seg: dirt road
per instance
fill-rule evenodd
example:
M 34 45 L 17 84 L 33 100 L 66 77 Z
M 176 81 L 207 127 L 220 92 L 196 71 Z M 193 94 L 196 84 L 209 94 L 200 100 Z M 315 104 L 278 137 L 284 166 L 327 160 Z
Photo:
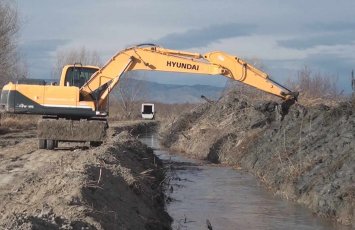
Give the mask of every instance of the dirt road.
M 86 145 L 80 144 L 60 144 L 58 149 L 53 151 L 37 149 L 36 134 L 34 130 L 4 134 L 0 136 L 0 229 L 169 229 L 171 220 L 164 210 L 164 196 L 160 184 L 164 176 L 161 169 L 161 165 L 150 149 L 132 137 L 132 133 L 139 133 L 142 127 L 150 128 L 146 125 L 139 125 L 127 124 L 114 124 L 109 130 L 108 141 L 98 148 L 90 148 Z

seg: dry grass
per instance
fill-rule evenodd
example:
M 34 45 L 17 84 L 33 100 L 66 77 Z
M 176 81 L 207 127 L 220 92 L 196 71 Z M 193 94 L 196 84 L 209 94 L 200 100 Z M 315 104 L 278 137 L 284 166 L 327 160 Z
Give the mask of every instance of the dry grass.
M 279 99 L 273 95 L 267 93 L 253 87 L 237 81 L 228 81 L 224 90 L 223 95 L 224 96 L 230 93 L 236 94 L 240 99 L 244 99 L 248 101 L 259 101 L 261 100 L 276 101 Z
M 29 115 L 25 115 L 5 114 L 1 114 L 0 126 L 2 130 L 6 130 L 8 131 L 12 130 L 31 129 L 36 127 L 37 123 L 40 118 L 39 116 Z
M 171 122 L 175 121 L 182 113 L 189 111 L 200 104 L 192 104 L 188 103 L 178 104 L 168 104 L 157 102 L 148 102 L 155 104 L 155 119 L 157 120 Z M 114 102 L 110 102 L 110 112 L 109 110 L 110 115 L 109 120 L 138 120 L 142 119 L 141 116 L 141 106 L 144 101 L 135 101 L 132 105 L 132 112 L 128 118 L 125 111 L 123 111 L 123 107 L 119 105 L 117 101 L 112 101 Z
M 132 107 L 129 112 L 129 117 L 127 117 L 127 113 L 128 113 L 121 105 L 119 101 L 115 99 L 111 99 L 110 101 L 109 110 L 109 120 L 114 121 L 130 120 L 134 120 L 141 119 L 140 110 L 141 112 L 141 104 L 140 102 L 136 102 L 132 103 L 131 107 Z
M 297 76 L 289 79 L 287 81 L 284 85 L 292 91 L 300 92 L 298 103 L 307 106 L 312 106 L 322 104 L 329 106 L 335 106 L 344 101 L 349 100 L 347 96 L 343 95 L 343 91 L 338 87 L 338 78 L 335 76 L 327 74 L 322 74 L 318 72 L 313 72 L 309 67 L 305 66 L 303 69 L 299 70 Z M 257 89 L 239 82 L 233 81 L 229 81 L 226 85 L 224 94 L 231 93 L 229 92 L 234 91 L 242 98 L 246 98 L 250 101 L 251 99 L 256 101 L 261 100 L 278 101 L 278 98 L 274 96 L 261 91 Z M 349 84 L 351 83 L 349 80 Z
M 313 106 L 319 104 L 324 104 L 330 106 L 334 106 L 343 101 L 348 99 L 343 95 L 343 90 L 338 89 L 338 77 L 331 75 L 327 74 L 323 74 L 319 72 L 313 72 L 309 67 L 305 66 L 303 69 L 299 70 L 296 78 L 290 78 L 287 82 L 287 84 L 292 90 L 300 92 L 299 102 L 304 105 Z

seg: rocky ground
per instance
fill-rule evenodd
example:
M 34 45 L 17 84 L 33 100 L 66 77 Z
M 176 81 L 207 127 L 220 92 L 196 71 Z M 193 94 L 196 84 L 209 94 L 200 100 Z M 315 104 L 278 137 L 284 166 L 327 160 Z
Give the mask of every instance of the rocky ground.
M 106 143 L 99 147 L 91 148 L 87 145 L 79 144 L 60 144 L 56 150 L 38 150 L 35 130 L 17 132 L 8 130 L 0 135 L 0 229 L 170 229 L 171 219 L 164 210 L 164 196 L 161 185 L 164 178 L 161 162 L 153 155 L 153 151 L 139 142 L 134 136 L 153 127 L 156 123 L 146 124 L 119 123 L 111 126 Z
M 305 205 L 318 215 L 334 219 L 344 224 L 355 226 L 355 107 L 345 101 L 334 107 L 321 106 L 305 107 L 297 104 L 292 107 L 287 115 L 283 118 L 279 115 L 277 103 L 270 101 L 257 101 L 241 97 L 237 92 L 232 92 L 217 102 L 207 103 L 184 115 L 174 122 L 163 127 L 160 133 L 163 145 L 173 150 L 187 153 L 191 156 L 202 159 L 207 159 L 215 163 L 224 163 L 248 170 L 257 176 L 270 190 L 283 197 Z

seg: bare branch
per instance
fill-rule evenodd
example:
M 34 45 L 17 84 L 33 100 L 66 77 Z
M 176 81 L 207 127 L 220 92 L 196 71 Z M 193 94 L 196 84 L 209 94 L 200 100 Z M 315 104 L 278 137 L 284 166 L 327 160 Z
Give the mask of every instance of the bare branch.
M 83 47 L 75 49 L 65 50 L 64 50 L 57 52 L 56 57 L 57 60 L 55 65 L 53 69 L 52 75 L 54 78 L 58 78 L 60 76 L 62 69 L 65 65 L 71 64 L 80 63 L 84 65 L 103 66 L 100 58 L 97 52 L 89 50 L 84 47 Z
M 17 10 L 6 1 L 0 1 L 0 78 L 0 85 L 2 85 L 17 75 L 17 69 L 19 66 L 19 57 L 17 51 L 17 41 L 16 36 L 19 29 L 18 22 L 18 15 Z

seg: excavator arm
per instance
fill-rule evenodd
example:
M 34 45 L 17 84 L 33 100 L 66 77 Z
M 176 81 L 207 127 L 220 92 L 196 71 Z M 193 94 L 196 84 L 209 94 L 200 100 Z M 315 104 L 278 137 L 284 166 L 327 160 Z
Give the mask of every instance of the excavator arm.
M 167 49 L 154 45 L 149 44 L 147 45 L 141 45 L 128 48 L 118 53 L 113 57 L 82 86 L 80 90 L 80 95 L 83 100 L 94 100 L 98 102 L 98 108 L 104 102 L 111 91 L 118 83 L 122 74 L 128 71 L 138 70 L 159 71 L 200 74 L 213 75 L 221 75 L 241 82 L 277 96 L 289 102 L 297 100 L 298 93 L 291 92 L 290 90 L 271 80 L 267 74 L 256 68 L 239 58 L 220 51 L 206 53 L 202 55 L 198 53 L 182 52 L 182 51 Z

